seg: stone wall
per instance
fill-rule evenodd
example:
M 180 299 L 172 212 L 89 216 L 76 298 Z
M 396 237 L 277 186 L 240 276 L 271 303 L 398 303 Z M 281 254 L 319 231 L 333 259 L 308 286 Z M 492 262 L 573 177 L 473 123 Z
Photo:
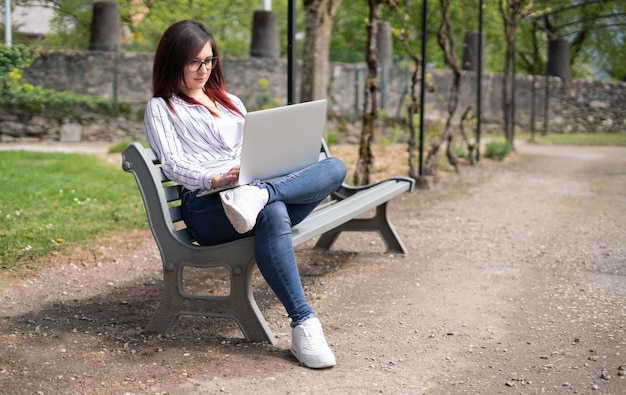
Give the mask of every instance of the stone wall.
M 124 116 L 106 117 L 95 114 L 85 114 L 81 116 L 48 118 L 26 114 L 14 114 L 0 109 L 0 142 L 23 141 L 112 141 L 143 138 L 142 119 L 145 103 L 151 95 L 152 54 L 83 51 L 79 52 L 45 52 L 23 75 L 32 84 L 48 88 L 113 98 L 117 96 L 118 100 L 130 102 L 132 111 Z M 626 83 L 577 80 L 566 84 L 557 78 L 518 76 L 515 83 L 515 123 L 523 130 L 530 131 L 533 94 L 535 113 L 534 124 L 537 131 L 543 130 L 545 120 L 549 132 L 626 132 Z M 287 65 L 285 59 L 259 58 L 225 58 L 223 65 L 228 90 L 240 97 L 251 111 L 266 105 L 286 104 Z M 363 85 L 367 71 L 363 64 L 331 64 L 328 90 L 329 118 L 353 120 L 348 128 L 358 134 L 363 97 Z M 386 118 L 404 118 L 410 72 L 407 68 L 394 68 L 385 73 L 389 80 L 382 81 L 383 91 L 380 101 Z M 485 131 L 500 131 L 502 76 L 487 74 L 482 79 L 482 124 Z M 428 123 L 445 121 L 451 77 L 448 71 L 431 71 L 435 91 L 426 95 L 425 119 Z M 465 72 L 462 80 L 457 117 L 469 107 L 476 108 L 476 76 L 474 72 Z M 544 100 L 547 89 L 548 101 Z M 544 119 L 546 103 L 548 110 Z
M 0 143 L 8 143 L 15 142 L 26 143 L 59 141 L 64 142 L 113 142 L 125 140 L 145 140 L 142 119 L 131 119 L 126 116 L 109 116 L 88 112 L 76 115 L 56 116 L 47 116 L 40 114 L 28 114 L 5 111 L 0 107 Z

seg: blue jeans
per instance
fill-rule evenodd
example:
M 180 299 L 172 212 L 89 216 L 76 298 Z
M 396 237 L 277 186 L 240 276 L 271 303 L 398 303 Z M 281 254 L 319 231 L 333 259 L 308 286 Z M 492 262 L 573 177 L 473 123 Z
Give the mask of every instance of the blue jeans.
M 182 199 L 182 216 L 189 230 L 201 245 L 215 245 L 255 235 L 254 249 L 258 268 L 270 287 L 283 305 L 292 321 L 292 327 L 315 316 L 305 297 L 297 266 L 292 242 L 291 227 L 303 221 L 326 197 L 339 188 L 345 179 L 347 171 L 345 165 L 338 158 L 327 158 L 304 169 L 276 179 L 260 183 L 259 186 L 268 189 L 269 201 L 259 214 L 255 228 L 243 235 L 236 232 L 225 215 L 218 193 L 197 197 L 197 191 L 184 191 Z

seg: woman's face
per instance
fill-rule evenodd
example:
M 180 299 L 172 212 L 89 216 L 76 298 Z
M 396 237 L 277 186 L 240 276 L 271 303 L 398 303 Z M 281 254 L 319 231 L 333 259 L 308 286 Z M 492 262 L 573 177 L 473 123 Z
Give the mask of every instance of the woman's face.
M 184 68 L 183 80 L 180 87 L 181 91 L 186 93 L 203 89 L 211 73 L 214 63 L 211 43 L 209 40 L 195 58 L 189 61 Z

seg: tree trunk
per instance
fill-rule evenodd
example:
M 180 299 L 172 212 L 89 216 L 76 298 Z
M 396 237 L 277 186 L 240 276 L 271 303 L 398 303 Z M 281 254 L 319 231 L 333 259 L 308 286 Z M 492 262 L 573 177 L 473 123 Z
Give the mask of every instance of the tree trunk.
M 333 19 L 341 0 L 303 0 L 305 15 L 305 37 L 303 49 L 303 62 L 301 72 L 301 85 L 300 100 L 303 102 L 326 98 L 327 94 L 327 90 L 329 69 L 329 50 Z
M 502 98 L 502 105 L 504 129 L 505 138 L 509 144 L 513 147 L 514 133 L 514 127 L 511 115 L 512 113 L 512 91 L 511 87 L 512 81 L 512 71 L 515 47 L 515 43 L 517 24 L 517 20 L 520 16 L 522 12 L 522 7 L 527 0 L 500 0 L 499 5 L 504 27 L 506 44 L 505 59 L 505 63 L 503 73 Z
M 370 184 L 370 176 L 373 165 L 374 159 L 371 146 L 375 136 L 375 123 L 378 116 L 379 72 L 379 64 L 377 55 L 378 21 L 380 18 L 380 4 L 385 1 L 379 0 L 368 0 L 370 9 L 369 18 L 367 25 L 368 39 L 367 37 L 366 60 L 368 68 L 368 74 L 365 82 L 364 103 L 362 123 L 362 130 L 359 147 L 359 156 L 354 175 L 354 183 L 356 186 Z
M 420 109 L 419 89 L 421 81 L 421 70 L 423 66 L 423 58 L 413 50 L 409 42 L 407 22 L 409 20 L 404 14 L 400 13 L 399 8 L 395 8 L 398 19 L 401 25 L 396 38 L 402 45 L 405 51 L 410 57 L 415 67 L 411 73 L 409 92 L 410 101 L 407 107 L 407 124 L 409 131 L 409 136 L 407 149 L 408 153 L 409 177 L 416 179 L 420 177 L 417 161 L 415 154 L 416 148 L 416 128 L 414 120 Z M 434 90 L 431 84 L 429 84 L 429 90 Z
M 458 164 L 458 160 L 454 154 L 452 148 L 453 138 L 452 121 L 458 106 L 459 95 L 462 72 L 456 56 L 456 49 L 452 24 L 449 15 L 448 11 L 451 0 L 440 0 L 440 5 L 442 17 L 441 25 L 438 30 L 438 42 L 444 53 L 446 63 L 451 69 L 453 73 L 453 83 L 450 89 L 450 94 L 448 98 L 448 116 L 443 133 L 438 141 L 434 143 L 429 151 L 425 161 L 424 172 L 427 175 L 436 175 L 437 160 L 440 147 L 443 143 L 447 143 L 446 154 L 449 162 L 454 168 L 457 173 L 459 171 Z

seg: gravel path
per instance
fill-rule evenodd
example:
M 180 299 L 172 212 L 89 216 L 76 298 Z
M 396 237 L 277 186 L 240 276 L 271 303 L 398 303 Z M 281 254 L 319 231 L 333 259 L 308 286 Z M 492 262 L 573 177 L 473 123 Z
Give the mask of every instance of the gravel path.
M 159 257 L 149 232 L 135 232 L 102 242 L 93 248 L 27 278 L 6 281 L 0 290 L 0 394 L 179 394 L 248 393 L 443 394 L 626 393 L 626 148 L 537 146 L 519 142 L 517 155 L 501 164 L 485 160 L 459 177 L 447 176 L 434 189 L 403 196 L 392 203 L 391 217 L 409 250 L 408 256 L 382 254 L 382 242 L 373 234 L 343 234 L 332 252 L 312 250 L 309 242 L 297 250 L 306 291 L 325 326 L 327 336 L 337 356 L 339 366 L 319 372 L 299 367 L 289 352 L 289 329 L 283 310 L 257 275 L 255 293 L 258 303 L 279 340 L 276 346 L 246 343 L 233 322 L 183 316 L 168 339 L 141 333 L 160 295 Z M 221 287 L 219 273 L 213 278 L 198 276 L 188 287 Z

